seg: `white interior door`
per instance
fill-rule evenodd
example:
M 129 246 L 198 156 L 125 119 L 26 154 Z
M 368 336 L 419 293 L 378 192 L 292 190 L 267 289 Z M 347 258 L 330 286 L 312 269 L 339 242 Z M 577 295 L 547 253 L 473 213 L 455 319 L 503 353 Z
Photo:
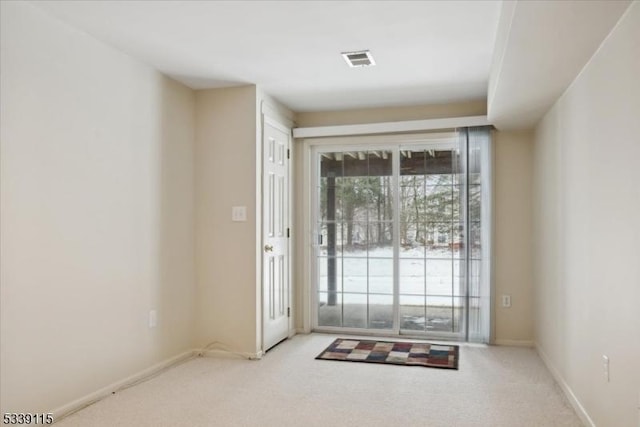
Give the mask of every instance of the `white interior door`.
M 263 350 L 267 350 L 288 337 L 290 312 L 289 293 L 289 158 L 290 131 L 265 117 L 263 139 Z

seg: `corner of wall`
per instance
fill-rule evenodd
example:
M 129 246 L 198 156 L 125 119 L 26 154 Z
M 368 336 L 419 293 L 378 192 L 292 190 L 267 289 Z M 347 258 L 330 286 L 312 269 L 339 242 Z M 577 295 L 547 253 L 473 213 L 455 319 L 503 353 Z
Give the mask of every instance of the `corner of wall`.
M 259 351 L 261 338 L 259 308 L 261 297 L 258 287 L 260 272 L 258 258 L 260 223 L 260 205 L 261 189 L 259 185 L 261 158 L 258 88 L 254 85 L 197 91 L 196 108 L 196 258 L 198 303 L 197 312 L 197 346 L 204 346 L 211 343 L 217 343 L 233 351 L 253 354 Z M 231 222 L 231 206 L 245 206 L 247 210 L 247 222 Z

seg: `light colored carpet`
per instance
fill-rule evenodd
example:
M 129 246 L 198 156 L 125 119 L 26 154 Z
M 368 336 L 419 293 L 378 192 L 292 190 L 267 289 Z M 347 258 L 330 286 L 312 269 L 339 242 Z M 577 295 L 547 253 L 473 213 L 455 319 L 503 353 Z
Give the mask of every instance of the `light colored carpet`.
M 195 358 L 171 369 L 157 377 L 111 396 L 56 423 L 59 427 L 86 426 L 322 426 L 510 426 L 581 426 L 580 421 L 563 396 L 561 391 L 533 349 L 525 348 L 461 345 L 459 370 L 453 370 L 317 360 L 313 359 L 338 336 L 313 334 L 296 336 L 273 349 L 260 362 L 231 358 Z

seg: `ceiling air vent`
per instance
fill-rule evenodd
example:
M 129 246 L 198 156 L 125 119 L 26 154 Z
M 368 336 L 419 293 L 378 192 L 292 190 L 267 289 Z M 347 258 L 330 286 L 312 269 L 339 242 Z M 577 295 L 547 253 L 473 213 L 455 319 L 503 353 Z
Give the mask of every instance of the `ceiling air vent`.
M 372 66 L 376 64 L 369 50 L 363 50 L 365 51 L 347 52 L 343 52 L 342 55 L 345 60 L 350 67 L 363 67 Z

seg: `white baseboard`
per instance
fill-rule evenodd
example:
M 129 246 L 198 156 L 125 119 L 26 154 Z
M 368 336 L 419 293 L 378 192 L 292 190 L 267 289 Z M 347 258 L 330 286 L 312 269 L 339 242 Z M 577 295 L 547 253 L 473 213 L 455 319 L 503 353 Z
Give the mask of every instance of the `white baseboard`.
M 571 405 L 583 423 L 588 426 L 592 427 L 596 427 L 596 425 L 590 417 L 587 412 L 562 376 L 552 363 L 546 354 L 536 342 L 535 344 L 535 349 L 554 378 L 562 390 Z
M 263 352 L 261 351 L 253 353 L 247 352 L 236 352 L 220 349 L 214 349 L 202 350 L 198 349 L 193 351 L 198 356 L 202 357 L 225 358 L 239 358 L 253 360 L 258 360 L 262 358 Z
M 523 340 L 512 340 L 500 339 L 496 339 L 494 342 L 495 345 L 502 346 L 506 346 L 527 347 L 534 347 L 534 343 L 533 341 Z
M 191 358 L 195 355 L 193 350 L 189 350 L 171 358 L 167 359 L 141 371 L 80 398 L 53 410 L 52 413 L 55 420 L 57 421 L 75 412 L 101 400 L 110 395 L 129 386 L 142 381 L 181 362 Z

